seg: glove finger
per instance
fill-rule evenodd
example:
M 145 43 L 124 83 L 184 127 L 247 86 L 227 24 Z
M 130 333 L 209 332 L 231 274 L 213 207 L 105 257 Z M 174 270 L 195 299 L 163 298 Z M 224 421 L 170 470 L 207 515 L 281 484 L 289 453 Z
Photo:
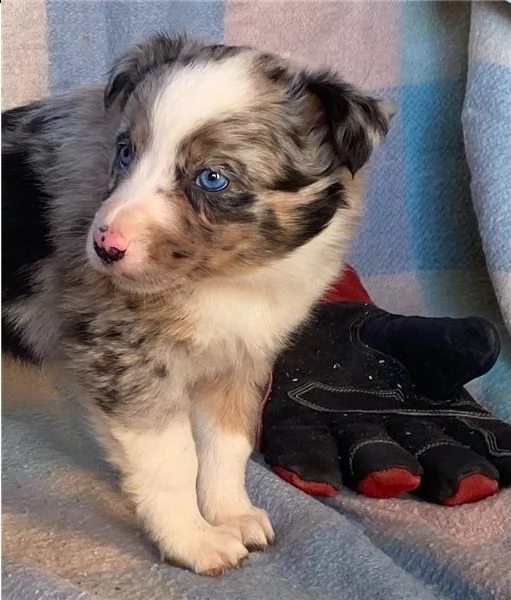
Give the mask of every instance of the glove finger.
M 341 485 L 342 478 L 338 460 L 336 444 L 329 428 L 318 420 L 301 418 L 294 414 L 292 419 L 287 419 L 264 424 L 261 447 L 266 461 L 277 475 L 308 494 L 323 496 L 332 496 L 336 495 Z
M 499 488 L 499 475 L 497 469 L 488 461 L 443 432 L 440 428 L 429 421 L 393 419 L 387 423 L 389 434 L 418 459 L 424 470 L 421 486 L 417 490 L 417 494 L 430 501 L 446 505 L 454 505 L 477 501 L 495 493 Z
M 420 484 L 422 469 L 417 460 L 390 437 L 383 426 L 374 423 L 360 422 L 354 423 L 346 422 L 336 427 L 335 433 L 339 450 L 339 454 L 344 481 L 348 485 L 360 493 L 370 497 L 381 498 L 391 498 L 416 488 Z
M 456 440 L 469 447 L 475 452 L 483 456 L 496 467 L 500 476 L 500 486 L 505 487 L 511 486 L 511 426 L 487 415 L 483 415 L 459 418 L 449 420 L 445 425 L 445 432 Z

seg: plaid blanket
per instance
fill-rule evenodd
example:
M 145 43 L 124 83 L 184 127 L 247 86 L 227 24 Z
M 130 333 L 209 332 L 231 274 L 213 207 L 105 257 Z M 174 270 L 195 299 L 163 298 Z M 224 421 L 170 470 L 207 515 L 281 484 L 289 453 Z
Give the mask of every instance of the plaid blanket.
M 290 55 L 309 64 L 333 66 L 352 82 L 395 100 L 399 108 L 386 145 L 376 154 L 370 179 L 367 215 L 350 257 L 375 301 L 393 312 L 447 315 L 479 314 L 493 320 L 501 330 L 504 351 L 494 370 L 472 386 L 477 398 L 501 417 L 511 421 L 511 343 L 501 316 L 511 322 L 510 170 L 511 6 L 501 3 L 379 2 L 192 0 L 18 0 L 5 3 L 3 14 L 3 109 L 73 85 L 103 79 L 114 56 L 155 29 L 185 30 L 212 40 L 251 44 Z M 4 557 L 3 590 L 6 598 L 20 600 L 45 599 L 250 598 L 401 599 L 510 599 L 511 495 L 507 492 L 475 505 L 448 509 L 405 499 L 377 502 L 345 492 L 325 505 L 307 497 L 278 480 L 255 461 L 249 471 L 249 485 L 254 501 L 270 511 L 280 541 L 267 555 L 253 555 L 246 567 L 213 581 L 157 562 L 155 551 L 139 535 L 128 504 L 117 492 L 115 477 L 102 462 L 88 436 L 77 429 L 71 414 L 73 403 L 59 398 L 30 373 L 10 364 L 3 372 L 3 531 Z
M 217 579 L 204 578 L 160 562 L 157 552 L 139 532 L 130 504 L 118 493 L 116 477 L 102 460 L 88 433 L 78 426 L 73 400 L 58 397 L 41 375 L 10 363 L 4 364 L 3 415 L 3 597 L 9 600 L 171 600 L 177 599 L 200 600 L 304 600 L 311 598 L 318 600 L 508 600 L 511 596 L 511 580 L 509 571 L 511 539 L 511 489 L 477 504 L 448 509 L 408 499 L 376 501 L 345 491 L 325 505 L 292 488 L 263 467 L 256 456 L 248 471 L 249 492 L 254 502 L 269 511 L 277 534 L 277 544 L 264 554 L 253 554 L 243 567 Z

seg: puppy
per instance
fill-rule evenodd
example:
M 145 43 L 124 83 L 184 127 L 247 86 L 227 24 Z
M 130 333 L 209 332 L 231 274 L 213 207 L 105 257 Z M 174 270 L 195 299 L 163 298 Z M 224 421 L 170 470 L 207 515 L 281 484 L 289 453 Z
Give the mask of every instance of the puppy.
M 107 85 L 79 89 L 3 113 L 3 347 L 17 356 L 57 368 L 64 381 L 87 405 L 97 434 L 111 462 L 121 471 L 124 491 L 132 498 L 139 519 L 166 559 L 210 576 L 237 566 L 249 553 L 273 543 L 274 533 L 266 513 L 251 504 L 244 484 L 246 464 L 254 444 L 260 400 L 276 356 L 341 269 L 343 258 L 361 215 L 361 169 L 387 131 L 390 116 L 384 107 L 328 72 L 308 72 L 276 56 L 241 47 L 213 46 L 161 34 L 131 49 L 115 63 Z

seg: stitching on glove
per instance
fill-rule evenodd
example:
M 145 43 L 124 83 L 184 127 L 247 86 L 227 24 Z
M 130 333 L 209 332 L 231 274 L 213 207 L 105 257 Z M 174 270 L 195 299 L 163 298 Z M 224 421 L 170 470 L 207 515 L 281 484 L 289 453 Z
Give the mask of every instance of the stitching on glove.
M 356 393 L 370 395 L 377 397 L 394 399 L 403 403 L 404 399 L 402 392 L 400 390 L 380 391 L 366 390 L 355 388 L 341 387 L 341 388 L 324 384 L 319 382 L 311 381 L 295 389 L 288 392 L 288 397 L 310 408 L 314 408 L 321 411 L 328 412 L 347 412 L 342 410 L 330 409 L 318 406 L 302 398 L 300 394 L 307 393 L 317 389 L 321 389 L 328 392 L 347 393 Z
M 466 408 L 470 409 L 474 409 L 474 402 L 467 399 L 459 396 L 445 399 L 434 399 L 423 395 L 419 393 L 418 396 L 421 401 L 426 402 L 435 407 L 441 406 L 447 404 L 455 407 L 461 409 Z M 480 407 L 477 407 L 478 414 L 479 413 L 491 414 L 484 410 Z M 464 390 L 460 390 L 454 393 L 459 394 L 459 392 Z
M 392 440 L 386 438 L 376 437 L 374 438 L 368 439 L 360 442 L 353 446 L 350 452 L 349 459 L 349 468 L 352 474 L 355 475 L 353 469 L 353 461 L 355 457 L 359 450 L 368 445 L 375 443 L 381 443 L 400 447 L 398 443 Z
M 454 441 L 443 441 L 433 442 L 428 444 L 419 450 L 413 455 L 417 458 L 424 453 L 429 450 L 437 447 L 446 446 L 451 446 L 456 447 L 467 448 L 466 446 L 453 440 Z
M 511 456 L 511 451 L 499 447 L 497 438 L 493 432 L 482 429 L 472 422 L 472 420 L 460 418 L 460 421 L 464 423 L 469 429 L 475 430 L 480 432 L 484 437 L 491 455 L 497 457 Z
M 465 417 L 478 420 L 489 421 L 495 421 L 495 417 L 489 414 L 483 414 L 465 411 L 448 410 L 448 409 L 441 410 L 437 409 L 432 410 L 420 409 L 373 409 L 369 410 L 359 409 L 333 409 L 320 406 L 303 398 L 300 394 L 308 393 L 316 389 L 320 389 L 324 391 L 338 393 L 359 393 L 379 397 L 392 398 L 403 402 L 403 397 L 399 390 L 383 392 L 377 392 L 370 390 L 365 390 L 354 388 L 340 388 L 312 381 L 288 392 L 288 397 L 301 405 L 315 410 L 321 412 L 349 414 L 385 414 L 408 415 L 430 417 L 445 416 L 449 416 L 458 418 Z

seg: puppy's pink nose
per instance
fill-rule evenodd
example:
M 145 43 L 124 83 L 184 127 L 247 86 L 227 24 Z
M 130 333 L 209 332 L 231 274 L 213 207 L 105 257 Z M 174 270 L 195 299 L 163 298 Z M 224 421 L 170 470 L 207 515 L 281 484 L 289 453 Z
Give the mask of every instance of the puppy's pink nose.
M 119 232 L 106 226 L 101 226 L 93 233 L 94 248 L 98 256 L 106 263 L 111 263 L 122 259 L 126 251 L 128 244 L 128 242 L 124 236 Z
M 94 234 L 94 241 L 99 245 L 107 249 L 112 248 L 122 252 L 126 250 L 127 246 L 127 241 L 121 233 L 106 226 L 103 226 L 98 228 Z

